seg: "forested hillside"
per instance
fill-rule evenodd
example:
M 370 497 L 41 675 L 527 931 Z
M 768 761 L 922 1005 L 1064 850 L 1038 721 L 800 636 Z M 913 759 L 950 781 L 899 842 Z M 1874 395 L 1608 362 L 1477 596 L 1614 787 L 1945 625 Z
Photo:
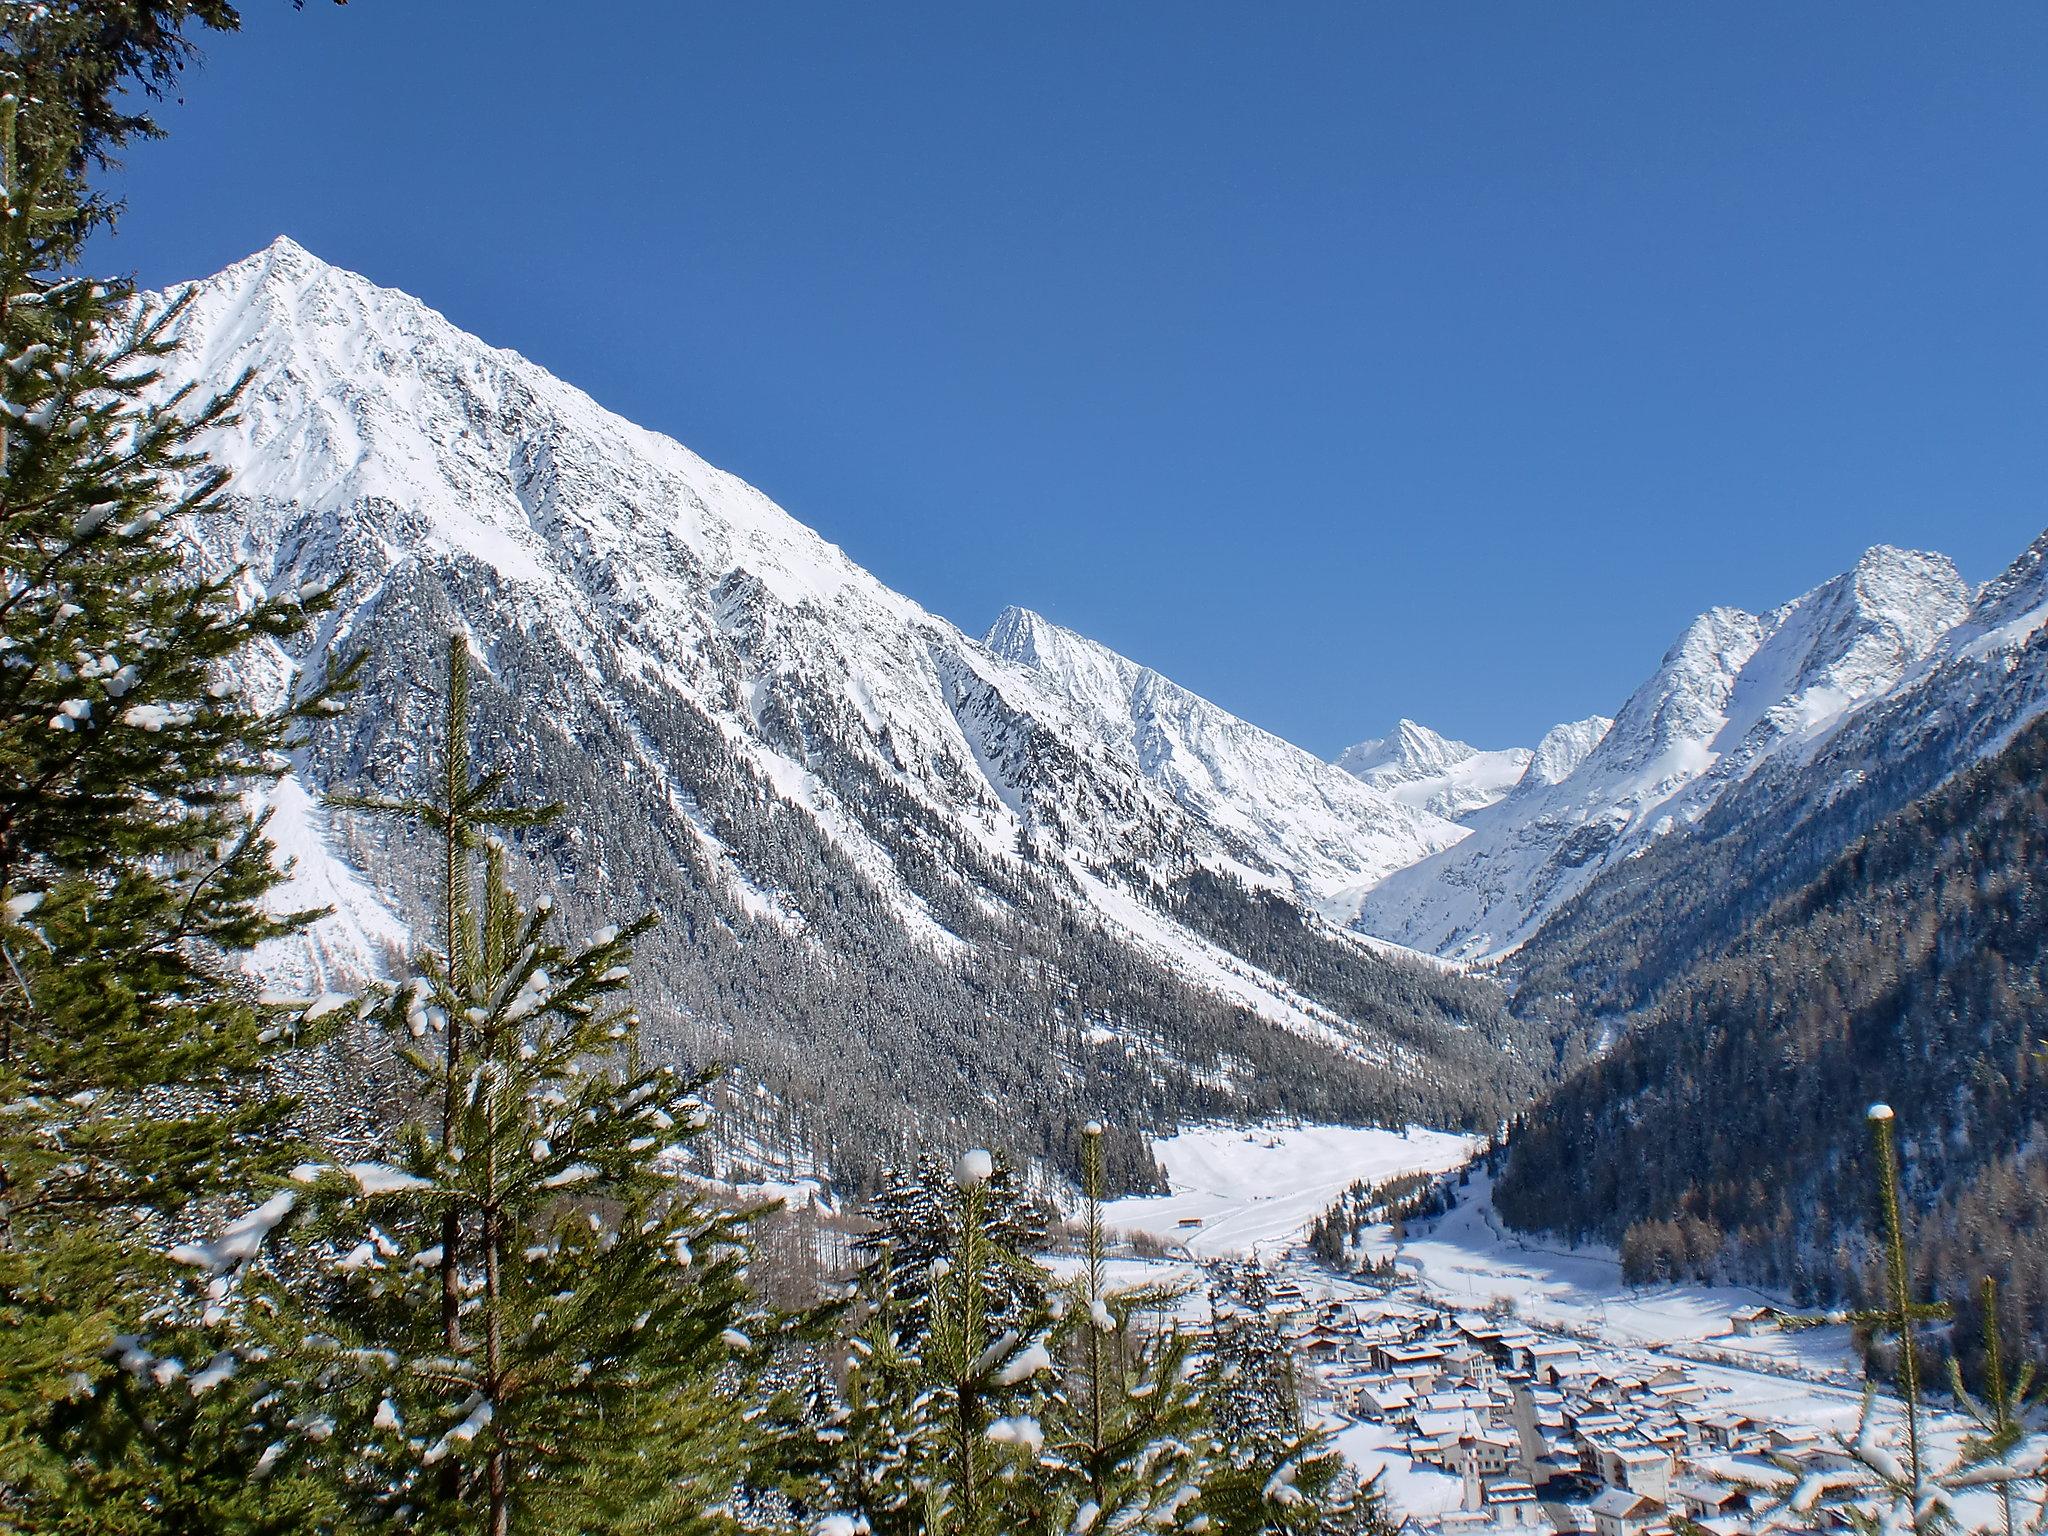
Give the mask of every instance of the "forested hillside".
M 1567 1071 L 1625 1016 L 1646 1007 L 1669 980 L 1685 975 L 1732 944 L 1780 900 L 1806 886 L 1857 839 L 1974 763 L 1997 752 L 2048 705 L 2048 629 L 2042 623 L 2048 594 L 2048 535 L 2044 535 L 1976 596 L 1967 620 L 1948 635 L 1928 664 L 1894 693 L 1855 713 L 1817 749 L 1774 757 L 1727 793 L 1692 827 L 1649 842 L 1566 903 L 1510 961 L 1519 1014 L 1551 1032 Z
M 1607 1054 L 1580 1071 L 1518 1127 L 1497 1203 L 1515 1225 L 1620 1242 L 1631 1269 L 1642 1275 L 1718 1273 L 1784 1286 L 1810 1300 L 1858 1293 L 1873 1183 L 1865 1166 L 1863 1108 L 1876 1099 L 1896 1105 L 1909 1197 L 1919 1212 L 1918 1260 L 1930 1285 L 1964 1301 L 1965 1277 L 1995 1273 L 2013 1326 L 2037 1353 L 2048 1345 L 2048 1068 L 2042 974 L 2048 965 L 2048 726 L 2036 722 L 2003 753 L 1887 819 L 1725 942 L 1709 942 L 1698 924 L 1682 936 L 1681 962 Z M 1624 1008 L 1647 991 L 1645 966 L 1618 956 L 1609 1002 Z M 1666 905 L 1705 912 L 1711 868 L 1671 892 Z M 1730 928 L 1770 885 L 1767 864 L 1723 911 Z M 1640 951 L 1655 952 L 1655 893 L 1645 892 L 1649 915 L 1623 929 Z

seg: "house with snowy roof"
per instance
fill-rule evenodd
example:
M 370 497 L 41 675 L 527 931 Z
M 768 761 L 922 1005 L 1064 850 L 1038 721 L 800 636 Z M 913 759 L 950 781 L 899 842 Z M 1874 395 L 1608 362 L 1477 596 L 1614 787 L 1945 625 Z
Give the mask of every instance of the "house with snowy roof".
M 1595 1439 L 1584 1448 L 1591 1452 L 1585 1463 L 1586 1470 L 1608 1488 L 1621 1489 L 1655 1499 L 1660 1506 L 1668 1501 L 1674 1459 L 1667 1450 L 1646 1443 Z
M 1739 1337 L 1750 1337 L 1763 1332 L 1774 1331 L 1782 1326 L 1785 1315 L 1779 1308 L 1765 1304 L 1740 1308 L 1731 1315 L 1729 1333 Z
M 1529 1530 L 1548 1528 L 1534 1488 L 1525 1481 L 1510 1477 L 1488 1479 L 1470 1471 L 1464 1475 L 1460 1509 L 1446 1513 L 1440 1520 L 1445 1534 Z
M 1687 1518 L 1699 1522 L 1733 1517 L 1746 1513 L 1751 1506 L 1751 1496 L 1746 1490 L 1717 1480 L 1695 1476 L 1680 1478 L 1673 1486 L 1673 1501 Z
M 1521 1357 L 1520 1365 L 1539 1381 L 1555 1382 L 1559 1376 L 1580 1367 L 1583 1362 L 1583 1348 L 1578 1344 L 1569 1340 L 1540 1338 L 1525 1346 L 1518 1346 Z
M 1718 1450 L 1734 1452 L 1753 1448 L 1763 1440 L 1763 1428 L 1750 1416 L 1731 1410 L 1704 1415 L 1699 1424 L 1703 1443 Z
M 1608 1488 L 1588 1505 L 1594 1524 L 1594 1536 L 1643 1536 L 1664 1528 L 1667 1514 L 1664 1504 L 1622 1488 Z
M 1460 1436 L 1455 1452 L 1459 1470 L 1470 1469 L 1482 1477 L 1499 1476 L 1509 1471 L 1517 1462 L 1519 1451 L 1518 1440 L 1511 1434 L 1489 1431 Z
M 1380 1375 L 1363 1378 L 1356 1383 L 1351 1396 L 1353 1411 L 1366 1419 L 1378 1422 L 1391 1422 L 1412 1408 L 1417 1399 L 1409 1383 L 1398 1377 Z

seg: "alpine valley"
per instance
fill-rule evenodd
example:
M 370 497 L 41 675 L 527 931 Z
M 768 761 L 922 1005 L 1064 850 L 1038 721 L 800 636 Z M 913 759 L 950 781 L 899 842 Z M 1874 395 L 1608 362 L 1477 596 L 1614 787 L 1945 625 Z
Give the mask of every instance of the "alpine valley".
M 331 792 L 405 793 L 427 771 L 445 637 L 465 635 L 476 663 L 480 755 L 528 795 L 570 808 L 559 829 L 520 841 L 524 872 L 575 916 L 653 907 L 663 920 L 638 948 L 639 1003 L 658 1049 L 732 1064 L 745 1109 L 735 1155 L 857 1183 L 918 1139 L 990 1136 L 1054 1166 L 1077 1118 L 1112 1119 L 1111 1177 L 1131 1189 L 1156 1178 L 1144 1138 L 1201 1119 L 1278 1116 L 1493 1132 L 1516 1121 L 1501 1203 L 1521 1224 L 1609 1238 L 1685 1215 L 1716 1233 L 1703 1264 L 1821 1285 L 1835 1239 L 1863 1222 L 1830 1180 L 1771 1162 L 1813 1103 L 1773 1093 L 1753 1063 L 1813 1074 L 1898 1101 L 1911 1181 L 1962 1224 L 1991 1177 L 2041 1203 L 2041 840 L 2022 830 L 2048 695 L 2048 535 L 1980 590 L 1941 555 L 1877 547 L 1834 578 L 1764 614 L 1719 607 L 1691 621 L 1630 696 L 1525 745 L 1482 751 L 1406 719 L 1327 763 L 1089 639 L 1017 606 L 977 639 L 891 590 L 755 490 L 407 297 L 331 267 L 286 239 L 191 288 L 175 385 L 246 383 L 240 416 L 210 447 L 233 475 L 233 510 L 195 529 L 195 560 L 272 594 L 348 573 L 347 600 L 305 656 L 272 651 L 244 680 L 277 698 L 341 654 L 365 658 L 352 707 L 316 732 L 273 795 L 273 836 L 295 863 L 290 900 L 333 909 L 308 939 L 261 957 L 275 979 L 315 991 L 385 973 L 426 910 L 427 851 L 400 828 L 321 807 Z M 1802 1166 L 1837 1167 L 1862 1130 L 1851 1113 L 1802 1144 Z M 1855 971 L 1778 966 L 1762 1003 L 1753 972 L 1805 947 Z M 347 1096 L 376 1065 L 341 1053 L 333 1091 Z M 1996 853 L 1973 874 L 1945 854 L 1967 839 Z M 1707 1132 L 1740 1104 L 1741 1155 Z M 1906 1059 L 1940 1097 L 1914 1108 Z M 1650 1141 L 1584 1128 L 1657 1125 Z

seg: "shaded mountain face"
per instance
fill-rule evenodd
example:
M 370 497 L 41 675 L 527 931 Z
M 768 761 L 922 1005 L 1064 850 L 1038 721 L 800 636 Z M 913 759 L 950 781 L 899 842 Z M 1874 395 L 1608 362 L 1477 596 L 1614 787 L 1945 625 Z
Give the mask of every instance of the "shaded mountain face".
M 1734 781 L 1682 836 L 1650 843 L 1607 870 L 1555 910 L 1513 961 L 1521 1010 L 1550 1018 L 1556 1034 L 1604 1035 L 1624 1016 L 1647 1005 L 1672 980 L 1732 943 L 1776 901 L 1815 876 L 1848 846 L 1893 814 L 2003 750 L 2048 709 L 2048 534 L 1973 598 L 1964 613 L 1894 685 L 1837 717 L 1812 738 L 1763 757 L 1746 777 Z
M 1091 1116 L 1162 1126 L 1183 1115 L 1277 1112 L 1481 1125 L 1518 1091 L 1496 996 L 1484 985 L 1389 961 L 1313 917 L 1303 903 L 1448 842 L 1458 829 L 1388 802 L 1309 757 L 1263 823 L 1230 794 L 1201 791 L 1208 767 L 1234 788 L 1228 746 L 1263 766 L 1294 751 L 1269 737 L 1249 741 L 1162 686 L 1154 689 L 1166 755 L 1047 682 L 1038 665 L 972 639 L 885 586 L 755 490 L 420 305 L 281 242 L 193 287 L 176 377 L 220 387 L 248 373 L 240 420 L 210 444 L 235 477 L 233 509 L 194 530 L 196 559 L 273 592 L 347 572 L 349 597 L 307 657 L 270 652 L 247 663 L 244 682 L 278 696 L 330 650 L 366 658 L 356 704 L 300 753 L 276 803 L 299 888 L 338 908 L 307 943 L 265 961 L 311 986 L 345 986 L 387 965 L 426 921 L 427 852 L 398 827 L 318 808 L 323 790 L 402 792 L 419 786 L 439 752 L 440 653 L 448 633 L 464 635 L 477 662 L 478 758 L 510 772 L 520 794 L 569 806 L 562 823 L 520 845 L 529 877 L 591 925 L 652 906 L 664 915 L 636 967 L 652 1036 L 680 1057 L 737 1061 L 762 1088 L 751 1136 L 854 1174 L 917 1135 L 996 1137 L 1024 1154 L 1062 1156 L 1074 1122 Z
M 2048 722 L 2037 718 L 2000 751 L 1843 842 L 1832 828 L 1795 829 L 1781 851 L 1759 844 L 1711 875 L 1737 897 L 1706 932 L 1674 946 L 1668 931 L 1700 922 L 1688 908 L 1659 908 L 1654 882 L 1636 890 L 1650 912 L 1639 932 L 1613 928 L 1595 970 L 1630 976 L 1638 947 L 1654 951 L 1656 986 L 1637 996 L 1613 1048 L 1570 1079 L 1518 1128 L 1497 1203 L 1516 1225 L 1620 1242 L 1643 1276 L 1743 1278 L 1795 1289 L 1809 1302 L 1858 1295 L 1866 1281 L 1860 1237 L 1873 1225 L 1865 1106 L 1876 1100 L 1893 1105 L 1914 1214 L 1916 1271 L 1942 1297 L 1968 1299 L 1982 1274 L 1998 1278 L 2009 1338 L 2037 1358 L 2048 1348 L 2048 1048 L 2042 1025 L 2048 954 Z M 2001 631 L 2010 619 L 1976 628 L 1976 639 Z M 1774 865 L 1764 886 L 1747 871 Z
M 1409 946 L 1456 958 L 1497 955 L 1516 948 L 1597 878 L 1668 834 L 1689 832 L 1739 786 L 1765 783 L 1782 795 L 1839 740 L 1864 739 L 1850 727 L 1911 682 L 1972 614 L 1971 594 L 1950 561 L 1940 556 L 1881 547 L 1868 552 L 1852 570 L 1766 615 L 1719 607 L 1696 619 L 1609 723 L 1591 720 L 1550 733 L 1515 790 L 1465 818 L 1471 837 L 1386 879 L 1361 903 L 1360 927 Z

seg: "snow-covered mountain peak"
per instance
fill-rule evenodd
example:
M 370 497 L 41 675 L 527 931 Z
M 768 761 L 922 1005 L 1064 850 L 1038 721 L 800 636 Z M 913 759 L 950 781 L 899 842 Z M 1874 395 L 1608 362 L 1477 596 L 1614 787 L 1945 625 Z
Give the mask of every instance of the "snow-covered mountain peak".
M 180 332 L 188 342 L 188 371 L 212 380 L 254 375 L 224 456 L 237 465 L 237 491 L 321 508 L 380 501 L 413 515 L 409 532 L 420 544 L 482 560 L 507 582 L 547 582 L 564 542 L 600 557 L 680 548 L 714 572 L 744 569 L 787 603 L 833 603 L 851 586 L 907 618 L 915 609 L 766 497 L 673 441 L 628 422 L 513 351 L 487 346 L 417 299 L 326 263 L 285 236 L 187 290 L 194 296 Z
M 1130 696 L 1149 670 L 1086 636 L 1051 621 L 1029 609 L 1013 606 L 1005 608 L 982 641 L 992 652 L 1028 667 L 1055 684 L 1066 697 L 1114 719 L 1126 713 Z
M 353 707 L 314 730 L 275 802 L 280 843 L 299 861 L 295 885 L 337 908 L 303 953 L 265 963 L 312 982 L 378 969 L 429 917 L 431 880 L 414 842 L 380 818 L 316 813 L 326 791 L 409 792 L 430 769 L 437 732 L 439 656 L 448 634 L 464 634 L 476 659 L 476 751 L 529 798 L 573 805 L 573 815 L 520 848 L 531 879 L 549 884 L 572 922 L 654 907 L 665 920 L 635 948 L 652 1025 L 691 1059 L 745 1059 L 790 1103 L 821 1105 L 821 1140 L 876 1148 L 920 1119 L 1009 1104 L 1021 1125 L 1062 1095 L 1110 1082 L 1177 1082 L 1201 1105 L 1276 1092 L 1251 1063 L 1302 1059 L 1300 1082 L 1434 1084 L 1442 1053 L 1469 1050 L 1448 1022 L 1421 1048 L 1405 1017 L 1312 996 L 1280 973 L 1368 952 L 1313 922 L 1252 932 L 1267 903 L 1241 883 L 1316 901 L 1360 886 L 1461 836 L 1073 634 L 1019 612 L 1006 627 L 1037 635 L 1030 661 L 1006 659 L 884 585 L 756 490 L 427 307 L 281 241 L 216 275 L 140 304 L 186 300 L 162 391 L 223 389 L 247 374 L 239 416 L 204 445 L 232 477 L 223 511 L 190 523 L 194 563 L 274 594 L 348 575 L 319 645 L 363 662 Z M 239 666 L 246 687 L 279 698 L 310 658 L 271 646 Z M 1105 666 L 1122 690 L 1108 724 L 1075 680 Z M 1117 1040 L 1108 1069 L 1087 1054 Z
M 1762 616 L 1724 605 L 1691 620 L 1655 670 L 1608 722 L 1597 718 L 1560 728 L 1544 741 L 1516 793 L 1465 818 L 1474 831 L 1469 841 L 1385 880 L 1364 902 L 1361 920 L 1370 932 L 1416 947 L 1461 956 L 1498 952 L 1515 945 L 1598 873 L 1649 839 L 1696 824 L 1727 792 L 1781 753 L 1808 754 L 1860 706 L 1899 684 L 1968 612 L 1968 591 L 1951 562 L 1941 556 L 1880 546 L 1866 552 L 1851 569 Z
M 1599 765 L 1603 770 L 1638 769 L 1669 753 L 1685 757 L 1705 747 L 1724 723 L 1726 705 L 1744 666 L 1754 654 L 1765 632 L 1762 620 L 1740 608 L 1716 607 L 1694 619 L 1664 656 L 1656 672 L 1632 694 L 1615 716 L 1615 724 L 1580 771 Z M 1672 762 L 1672 771 L 1684 772 L 1687 762 Z
M 1335 764 L 1362 781 L 1383 790 L 1404 804 L 1457 821 L 1507 795 L 1526 771 L 1531 752 L 1521 747 L 1488 752 L 1448 737 L 1403 716 L 1386 735 L 1358 743 L 1340 755 Z
M 1746 670 L 1717 748 L 1733 770 L 1774 747 L 1780 738 L 1800 736 L 1831 723 L 1853 705 L 1896 684 L 1969 611 L 1970 591 L 1951 560 L 1941 555 L 1879 546 L 1866 551 L 1852 568 L 1774 611 L 1764 619 L 1766 638 Z
M 1386 735 L 1357 743 L 1338 757 L 1337 765 L 1364 779 L 1381 770 L 1393 770 L 1405 776 L 1443 773 L 1472 756 L 1478 750 L 1465 742 L 1452 740 L 1404 716 Z
M 1560 723 L 1545 733 L 1534 750 L 1525 774 L 1517 786 L 1518 793 L 1564 782 L 1600 744 L 1616 722 L 1608 716 L 1593 715 L 1577 721 Z

